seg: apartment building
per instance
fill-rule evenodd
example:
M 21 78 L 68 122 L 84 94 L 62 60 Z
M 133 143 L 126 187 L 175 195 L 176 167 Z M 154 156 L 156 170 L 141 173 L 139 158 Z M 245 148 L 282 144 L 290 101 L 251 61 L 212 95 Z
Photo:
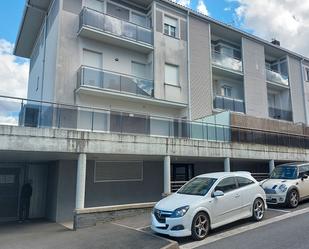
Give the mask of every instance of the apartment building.
M 159 200 L 163 193 L 168 194 L 196 175 L 207 172 L 229 170 L 249 170 L 257 176 L 264 176 L 278 163 L 282 162 L 307 160 L 309 112 L 309 59 L 283 48 L 276 42 L 268 42 L 224 24 L 167 0 L 28 0 L 15 48 L 15 55 L 30 58 L 30 67 L 27 100 L 22 100 L 18 125 L 21 130 L 14 135 L 19 136 L 23 131 L 35 138 L 34 132 L 39 132 L 43 145 L 31 147 L 20 152 L 20 148 L 8 149 L 0 167 L 3 175 L 13 175 L 17 180 L 13 192 L 18 196 L 20 185 L 28 179 L 34 180 L 34 195 L 31 208 L 31 217 L 45 217 L 58 222 L 72 220 L 75 209 L 87 214 L 87 208 L 138 203 L 149 203 Z M 14 219 L 18 205 L 16 199 L 12 202 L 10 211 L 3 218 Z

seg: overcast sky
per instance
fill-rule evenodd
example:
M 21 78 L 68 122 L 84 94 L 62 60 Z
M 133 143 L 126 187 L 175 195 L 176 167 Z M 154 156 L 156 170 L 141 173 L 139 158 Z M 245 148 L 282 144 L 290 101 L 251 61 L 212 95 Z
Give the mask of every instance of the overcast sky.
M 280 40 L 282 46 L 291 50 L 309 57 L 309 0 L 172 0 L 221 21 L 256 35 L 269 41 L 273 38 Z M 29 61 L 12 55 L 13 49 L 22 15 L 25 0 L 0 0 L 0 95 L 5 95 L 22 97 L 26 97 L 27 84 L 29 67 Z

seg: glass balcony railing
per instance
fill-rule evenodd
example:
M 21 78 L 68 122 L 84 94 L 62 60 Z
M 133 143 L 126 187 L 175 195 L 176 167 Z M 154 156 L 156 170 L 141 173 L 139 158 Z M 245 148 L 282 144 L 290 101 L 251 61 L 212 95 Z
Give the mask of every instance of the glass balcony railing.
M 227 110 L 244 113 L 245 111 L 245 104 L 243 100 L 230 98 L 222 96 L 216 96 L 214 99 L 214 108 L 218 109 Z
M 99 31 L 104 32 L 123 38 L 148 45 L 153 45 L 152 36 L 153 33 L 151 29 L 141 26 L 135 24 L 127 21 L 122 20 L 112 16 L 84 7 L 79 17 L 80 21 L 80 30 L 84 26 L 90 27 Z
M 233 71 L 237 71 L 242 72 L 242 63 L 241 59 L 235 58 L 216 51 L 212 51 L 212 60 L 213 64 L 218 66 L 221 67 L 233 70 Z
M 281 84 L 287 86 L 289 85 L 289 79 L 288 77 L 277 72 L 269 69 L 266 69 L 266 77 L 267 81 Z
M 135 113 L 85 106 L 72 105 L 35 100 L 4 96 L 0 96 L 0 125 L 13 126 L 43 128 L 48 128 L 94 132 L 129 134 L 139 134 L 149 136 L 194 139 L 216 142 L 224 142 L 260 144 L 266 145 L 304 148 L 309 149 L 309 136 L 284 132 L 273 132 L 233 126 L 171 118 Z
M 146 79 L 140 78 L 133 76 L 121 74 L 104 70 L 97 69 L 83 66 L 79 69 L 78 76 L 78 87 L 83 86 L 87 86 L 94 87 L 100 89 L 105 89 L 119 92 L 128 93 L 135 95 L 147 97 L 154 97 L 154 85 L 153 80 Z
M 291 121 L 293 121 L 292 115 L 292 111 L 288 110 L 284 110 L 277 108 L 273 107 L 269 107 L 269 117 L 280 120 Z

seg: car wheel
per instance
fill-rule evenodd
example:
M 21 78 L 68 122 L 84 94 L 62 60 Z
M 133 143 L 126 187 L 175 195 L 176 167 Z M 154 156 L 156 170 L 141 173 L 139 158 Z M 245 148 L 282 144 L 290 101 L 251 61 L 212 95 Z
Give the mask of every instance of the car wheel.
M 265 211 L 265 207 L 264 202 L 261 198 L 257 198 L 254 202 L 253 205 L 253 209 L 252 218 L 256 221 L 261 221 L 263 219 Z
M 287 198 L 286 203 L 288 207 L 292 208 L 296 208 L 298 206 L 299 202 L 299 194 L 297 190 L 295 189 L 290 190 L 287 194 Z
M 191 230 L 192 234 L 192 238 L 195 240 L 201 240 L 205 239 L 209 231 L 210 227 L 210 220 L 208 216 L 205 212 L 198 212 L 193 219 L 192 224 Z

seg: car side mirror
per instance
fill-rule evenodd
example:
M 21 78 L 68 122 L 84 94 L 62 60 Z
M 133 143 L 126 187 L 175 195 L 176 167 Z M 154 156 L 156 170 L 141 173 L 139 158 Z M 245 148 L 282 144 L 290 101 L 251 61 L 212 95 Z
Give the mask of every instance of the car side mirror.
M 303 180 L 308 178 L 308 175 L 304 174 L 301 179 Z
M 218 190 L 214 192 L 213 191 L 212 197 L 215 198 L 219 197 L 224 196 L 224 192 L 219 190 Z

